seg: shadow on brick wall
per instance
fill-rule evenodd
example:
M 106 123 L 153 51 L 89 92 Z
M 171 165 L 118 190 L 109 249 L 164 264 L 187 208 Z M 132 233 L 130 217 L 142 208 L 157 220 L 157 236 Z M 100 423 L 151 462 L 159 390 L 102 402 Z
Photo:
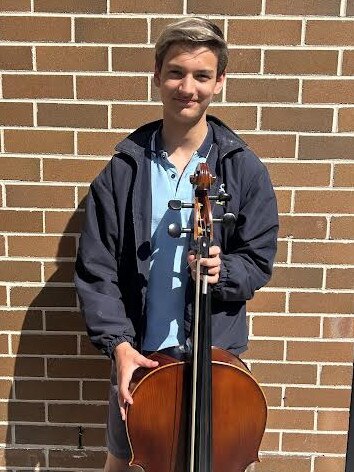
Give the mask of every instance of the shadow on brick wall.
M 91 346 L 86 334 L 85 326 L 79 311 L 73 280 L 75 246 L 83 219 L 83 201 L 67 222 L 58 246 L 56 261 L 45 266 L 46 283 L 36 295 L 22 319 L 22 330 L 18 336 L 13 335 L 12 348 L 17 354 L 14 365 L 8 367 L 14 372 L 14 381 L 10 389 L 7 418 L 10 425 L 3 431 L 7 444 L 2 461 L 8 470 L 16 471 L 24 467 L 33 470 L 44 470 L 48 468 L 101 470 L 105 456 L 105 428 L 110 362 Z M 74 253 L 68 258 L 68 248 L 74 243 Z

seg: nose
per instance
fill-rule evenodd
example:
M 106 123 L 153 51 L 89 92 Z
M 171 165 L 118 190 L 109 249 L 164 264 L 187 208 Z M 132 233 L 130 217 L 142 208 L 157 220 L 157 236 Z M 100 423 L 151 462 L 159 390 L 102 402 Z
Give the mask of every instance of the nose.
M 185 75 L 181 80 L 179 86 L 179 91 L 181 94 L 190 95 L 194 95 L 195 89 L 195 81 L 193 77 L 189 75 Z

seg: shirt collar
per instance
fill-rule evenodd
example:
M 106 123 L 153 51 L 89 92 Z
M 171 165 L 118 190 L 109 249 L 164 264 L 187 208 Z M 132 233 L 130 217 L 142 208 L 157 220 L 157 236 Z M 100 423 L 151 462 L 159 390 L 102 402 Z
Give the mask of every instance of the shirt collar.
M 204 140 L 201 145 L 196 151 L 199 157 L 203 158 L 207 158 L 213 143 L 213 131 L 211 127 L 208 122 L 208 129 L 207 134 Z M 155 137 L 155 150 L 156 154 L 160 156 L 162 155 L 166 155 L 166 152 L 163 146 L 162 135 L 162 126 L 160 126 L 157 131 Z

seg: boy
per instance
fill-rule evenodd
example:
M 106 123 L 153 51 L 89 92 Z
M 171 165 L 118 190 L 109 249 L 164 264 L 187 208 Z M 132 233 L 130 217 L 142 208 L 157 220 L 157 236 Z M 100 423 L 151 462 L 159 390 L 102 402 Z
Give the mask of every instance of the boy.
M 226 210 L 237 216 L 236 228 L 231 234 L 216 224 L 211 256 L 202 260 L 202 264 L 208 267 L 208 278 L 212 288 L 212 344 L 230 351 L 237 355 L 247 349 L 247 332 L 245 302 L 269 280 L 276 248 L 277 222 L 276 201 L 266 168 L 246 146 L 244 142 L 220 121 L 205 114 L 215 94 L 220 93 L 224 84 L 227 61 L 227 46 L 219 28 L 208 20 L 199 18 L 187 18 L 167 27 L 157 41 L 154 81 L 160 92 L 163 108 L 163 120 L 145 125 L 134 132 L 116 147 L 117 153 L 91 186 L 88 198 L 86 225 L 81 238 L 76 268 L 76 285 L 91 342 L 113 360 L 108 426 L 107 430 L 108 450 L 105 472 L 127 472 L 130 451 L 125 432 L 125 405 L 133 403 L 128 388 L 134 370 L 141 366 L 150 368 L 158 365 L 143 354 L 161 349 L 183 346 L 189 334 L 191 322 L 191 296 L 196 258 L 189 250 L 189 238 L 172 239 L 167 232 L 168 225 L 179 217 L 182 226 L 190 225 L 191 209 L 183 209 L 179 215 L 166 207 L 169 200 L 193 201 L 192 188 L 189 179 L 199 162 L 207 162 L 217 179 L 214 190 L 223 185 L 232 198 L 225 208 L 214 204 L 213 217 L 220 218 Z

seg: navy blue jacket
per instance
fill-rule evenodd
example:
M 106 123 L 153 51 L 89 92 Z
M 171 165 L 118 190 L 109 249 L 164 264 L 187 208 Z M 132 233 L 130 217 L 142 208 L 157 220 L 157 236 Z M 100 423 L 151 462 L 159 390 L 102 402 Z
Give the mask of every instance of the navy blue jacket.
M 115 346 L 126 340 L 139 349 L 145 326 L 145 298 L 149 275 L 151 231 L 150 142 L 152 134 L 161 124 L 161 120 L 141 127 L 116 146 L 116 154 L 91 185 L 86 207 L 86 222 L 80 240 L 76 266 L 75 281 L 89 336 L 93 344 L 105 354 L 112 358 Z M 212 344 L 238 354 L 247 349 L 248 335 L 246 320 L 246 301 L 252 298 L 255 291 L 267 283 L 270 278 L 275 254 L 278 223 L 276 200 L 266 167 L 236 134 L 215 117 L 207 116 L 214 134 L 214 144 L 207 160 L 217 179 L 209 194 L 216 194 L 222 182 L 232 198 L 225 207 L 215 204 L 213 208 L 213 217 L 218 218 L 225 212 L 233 212 L 237 218 L 236 227 L 232 233 L 219 225 L 214 225 L 214 243 L 220 246 L 222 251 L 220 280 L 212 288 Z M 186 292 L 185 331 L 189 334 L 192 315 L 192 281 Z

